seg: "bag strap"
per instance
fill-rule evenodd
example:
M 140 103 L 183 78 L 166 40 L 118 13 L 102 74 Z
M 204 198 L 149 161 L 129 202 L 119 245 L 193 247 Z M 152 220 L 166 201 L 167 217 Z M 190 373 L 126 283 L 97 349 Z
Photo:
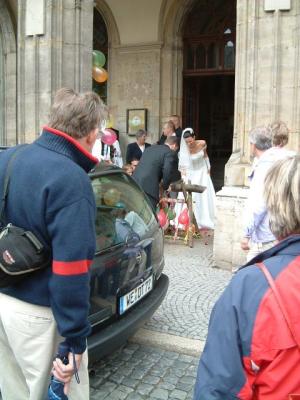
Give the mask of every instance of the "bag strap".
M 0 213 L 0 221 L 3 226 L 4 213 L 8 191 L 8 187 L 9 185 L 12 168 L 13 163 L 16 157 L 20 152 L 24 150 L 27 145 L 20 145 L 22 146 L 18 146 L 10 158 L 7 165 L 6 169 L 4 182 L 3 186 L 3 190 L 1 202 Z
M 300 350 L 300 343 L 298 340 L 294 330 L 294 327 L 291 321 L 288 313 L 283 301 L 282 297 L 279 292 L 274 280 L 268 269 L 266 268 L 265 264 L 261 262 L 256 264 L 258 266 L 265 276 L 272 290 L 276 300 L 282 313 L 290 331 L 292 336 Z

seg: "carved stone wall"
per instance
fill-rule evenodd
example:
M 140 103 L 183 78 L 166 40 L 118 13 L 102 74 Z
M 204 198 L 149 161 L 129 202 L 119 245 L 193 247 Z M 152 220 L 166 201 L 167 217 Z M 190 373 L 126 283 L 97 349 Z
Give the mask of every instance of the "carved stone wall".
M 115 124 L 121 132 L 121 145 L 124 153 L 127 143 L 134 139 L 126 135 L 126 113 L 127 109 L 136 108 L 146 108 L 148 111 L 148 122 L 149 142 L 155 142 L 159 134 L 160 91 L 160 64 L 161 46 L 155 43 L 136 46 L 116 46 L 111 53 L 110 64 L 110 80 L 114 83 L 110 87 L 110 97 L 109 106 L 115 120 Z
M 16 40 L 12 20 L 7 8 L 4 0 L 0 0 L 0 37 L 1 35 L 0 44 L 0 81 L 1 79 L 0 88 L 1 92 L 0 93 L 0 145 L 12 145 L 16 143 L 16 121 L 17 117 L 16 110 L 16 78 L 17 80 L 16 71 Z
M 91 70 L 93 11 L 93 0 L 80 1 L 66 0 L 60 0 L 45 2 L 45 8 L 43 12 L 44 24 L 44 31 L 40 33 L 27 35 L 26 28 L 26 14 L 28 10 L 26 0 L 18 2 L 18 132 L 19 142 L 31 142 L 37 137 L 43 124 L 46 122 L 53 96 L 58 88 L 66 86 L 82 91 L 91 89 Z

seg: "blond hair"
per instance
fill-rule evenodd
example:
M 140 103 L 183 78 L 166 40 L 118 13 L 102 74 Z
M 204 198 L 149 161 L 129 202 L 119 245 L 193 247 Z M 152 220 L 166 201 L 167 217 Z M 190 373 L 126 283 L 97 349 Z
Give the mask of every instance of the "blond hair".
M 275 146 L 283 147 L 288 143 L 289 135 L 289 130 L 285 122 L 281 121 L 274 121 L 270 126 L 271 130 L 272 128 L 273 137 L 272 142 L 274 147 Z
M 58 90 L 54 98 L 53 104 L 51 108 L 48 126 L 63 132 L 76 139 L 80 139 L 88 135 L 90 132 L 98 127 L 103 119 L 105 119 L 107 111 L 105 106 L 99 96 L 95 92 L 77 93 L 73 89 L 63 88 Z
M 279 239 L 284 238 L 292 234 L 300 233 L 300 155 L 294 155 L 275 163 L 268 172 L 265 181 L 265 187 L 264 194 L 269 215 L 270 221 L 270 228 L 274 235 Z

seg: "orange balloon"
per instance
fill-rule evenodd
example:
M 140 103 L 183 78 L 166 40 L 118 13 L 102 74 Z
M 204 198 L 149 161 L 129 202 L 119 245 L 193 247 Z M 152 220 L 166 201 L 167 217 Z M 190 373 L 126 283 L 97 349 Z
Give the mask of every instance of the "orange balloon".
M 105 82 L 108 78 L 108 73 L 105 69 L 101 67 L 93 66 L 92 71 L 92 75 L 93 79 L 99 83 L 101 83 Z

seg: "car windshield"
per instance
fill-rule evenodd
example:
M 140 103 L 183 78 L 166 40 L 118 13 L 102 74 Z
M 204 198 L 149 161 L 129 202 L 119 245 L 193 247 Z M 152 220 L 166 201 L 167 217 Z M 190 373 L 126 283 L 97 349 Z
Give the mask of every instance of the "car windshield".
M 92 183 L 95 196 L 97 210 L 96 219 L 96 226 L 97 246 L 96 251 L 101 251 L 109 247 L 125 242 L 137 242 L 146 237 L 148 233 L 156 222 L 153 212 L 141 190 L 137 187 L 127 175 L 123 173 L 115 173 L 104 176 L 93 178 Z

